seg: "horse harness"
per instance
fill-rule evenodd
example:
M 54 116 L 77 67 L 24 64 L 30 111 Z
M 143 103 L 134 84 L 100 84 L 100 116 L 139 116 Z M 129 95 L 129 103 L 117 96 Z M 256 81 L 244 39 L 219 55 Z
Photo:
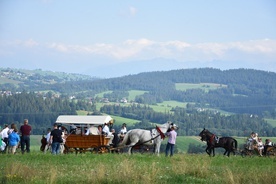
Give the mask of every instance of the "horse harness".
M 214 140 L 215 142 L 213 143 L 218 143 L 219 141 L 219 137 L 214 134 L 212 134 L 212 135 L 209 140 L 208 140 L 211 145 L 213 142 Z
M 151 141 L 155 140 L 157 137 L 161 136 L 161 139 L 164 139 L 165 138 L 165 134 L 162 132 L 158 126 L 156 126 L 156 129 L 159 134 L 154 137 L 153 136 L 152 130 L 151 133 L 152 138 L 146 141 L 139 143 L 136 144 L 132 146 L 127 146 L 130 147 L 139 146 Z

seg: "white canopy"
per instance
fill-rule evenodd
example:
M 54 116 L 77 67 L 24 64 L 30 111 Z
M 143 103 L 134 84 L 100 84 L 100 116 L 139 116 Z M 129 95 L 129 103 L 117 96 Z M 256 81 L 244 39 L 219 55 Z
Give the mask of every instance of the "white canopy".
M 57 118 L 56 123 L 69 124 L 79 124 L 96 125 L 102 125 L 102 124 L 110 122 L 113 119 L 109 116 L 87 116 L 69 115 L 61 115 Z

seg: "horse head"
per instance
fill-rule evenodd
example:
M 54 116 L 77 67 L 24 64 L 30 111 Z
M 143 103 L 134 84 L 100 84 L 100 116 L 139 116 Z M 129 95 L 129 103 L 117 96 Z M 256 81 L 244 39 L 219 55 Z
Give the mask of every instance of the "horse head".
M 170 121 L 168 121 L 164 124 L 159 126 L 158 125 L 159 129 L 163 132 L 161 133 L 165 133 L 171 131 L 171 129 L 173 126 L 176 131 L 178 128 L 178 126 Z
M 171 122 L 169 122 L 170 124 L 169 129 L 173 128 L 172 127 L 176 130 L 180 129 L 179 128 L 177 125 Z
M 209 131 L 208 130 L 204 128 L 200 133 L 199 136 L 201 137 L 201 141 L 206 141 L 207 139 L 207 134 Z

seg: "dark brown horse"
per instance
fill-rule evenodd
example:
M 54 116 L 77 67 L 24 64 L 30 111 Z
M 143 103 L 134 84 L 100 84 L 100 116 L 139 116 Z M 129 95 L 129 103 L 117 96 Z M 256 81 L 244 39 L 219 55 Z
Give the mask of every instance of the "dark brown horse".
M 215 148 L 216 148 L 220 147 L 225 149 L 224 156 L 227 152 L 227 156 L 229 157 L 232 151 L 235 156 L 235 150 L 237 150 L 237 142 L 234 138 L 230 137 L 217 137 L 217 136 L 206 129 L 204 128 L 199 135 L 200 136 L 202 141 L 206 141 L 207 143 L 206 153 L 211 156 L 212 151 L 213 152 L 213 156 L 215 156 Z

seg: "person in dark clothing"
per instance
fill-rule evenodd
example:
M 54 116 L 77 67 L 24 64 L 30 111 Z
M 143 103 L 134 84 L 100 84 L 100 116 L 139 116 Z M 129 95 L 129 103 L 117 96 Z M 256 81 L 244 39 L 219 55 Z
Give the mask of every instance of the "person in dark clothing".
M 53 155 L 56 155 L 60 153 L 60 145 L 63 141 L 62 136 L 62 130 L 58 129 L 58 124 L 56 123 L 54 124 L 54 128 L 51 132 L 49 144 L 51 144 L 52 152 Z
M 23 155 L 25 151 L 25 144 L 26 146 L 26 150 L 28 154 L 30 151 L 30 136 L 32 128 L 28 123 L 28 119 L 24 119 L 24 125 L 23 125 L 20 127 L 21 137 L 20 141 L 21 151 Z
M 112 141 L 113 148 L 117 148 L 120 140 L 118 135 L 115 131 L 115 129 L 112 129 L 111 132 L 112 133 L 114 137 Z M 114 151 L 117 152 L 118 152 L 118 150 Z

